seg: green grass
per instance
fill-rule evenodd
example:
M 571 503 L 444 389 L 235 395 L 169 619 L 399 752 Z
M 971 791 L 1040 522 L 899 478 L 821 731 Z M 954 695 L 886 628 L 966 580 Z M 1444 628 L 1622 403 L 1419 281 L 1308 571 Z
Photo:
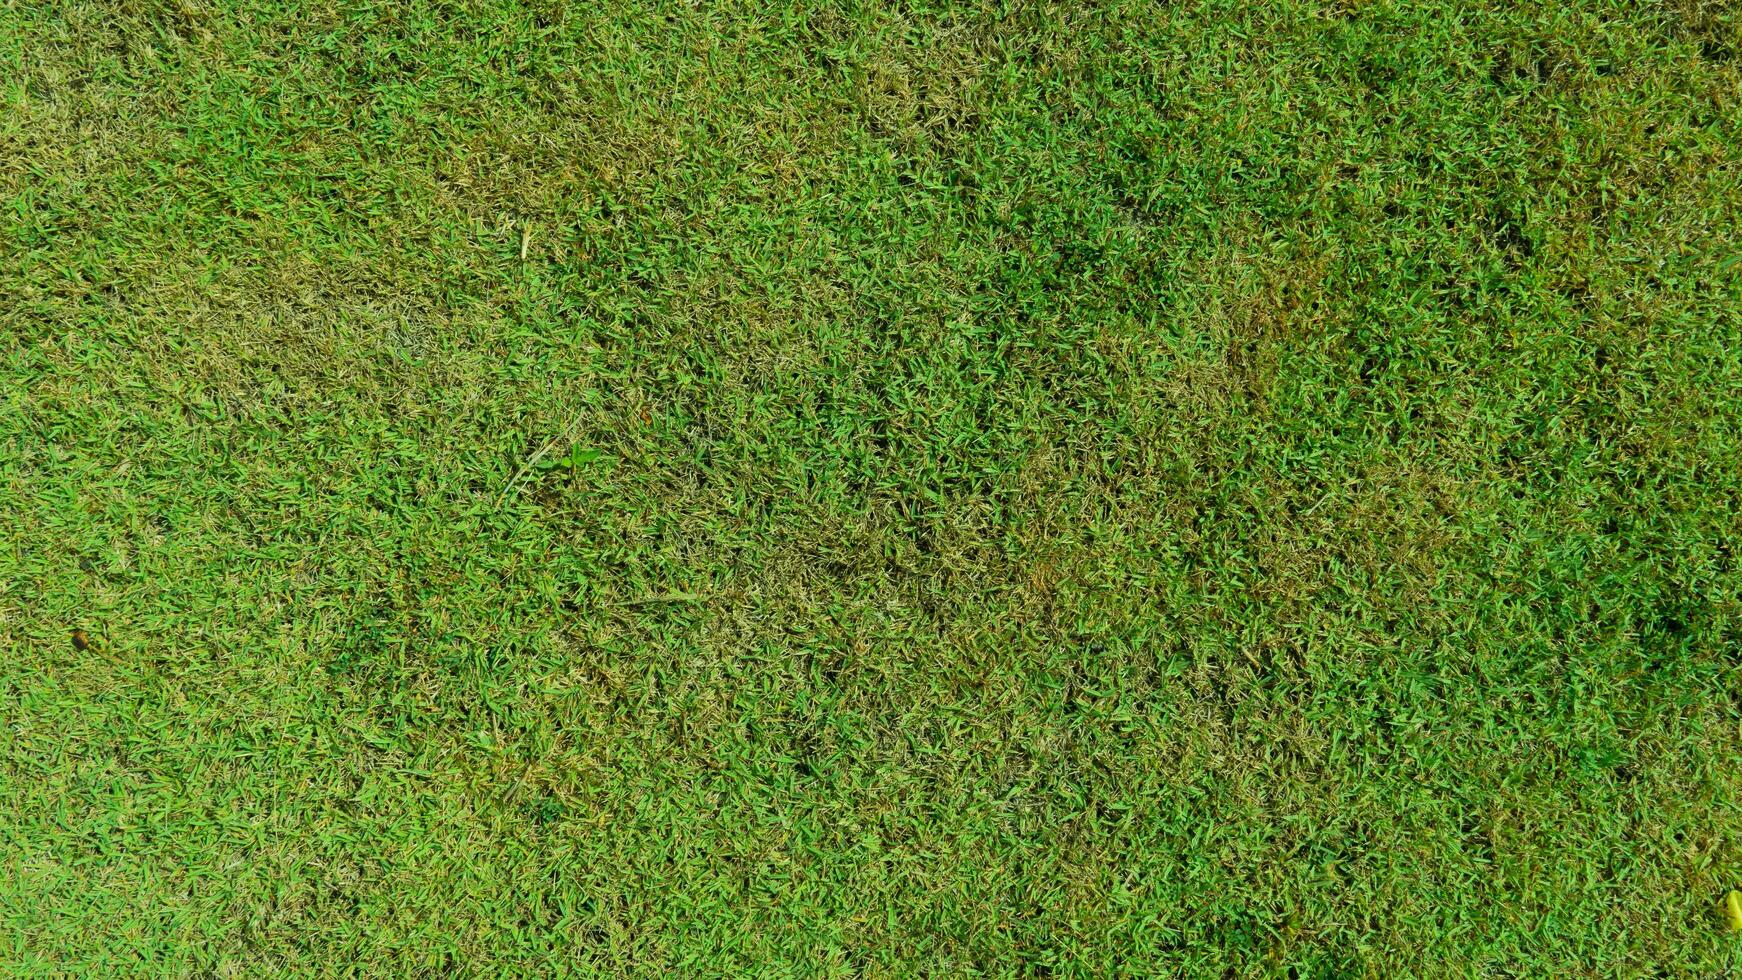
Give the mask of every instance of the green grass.
M 957 3 L 289 3 L 282 0 L 0 2 L 0 960 L 7 975 L 1249 976 L 1722 975 L 1742 965 L 1718 910 L 1742 862 L 1742 8 L 1723 2 Z

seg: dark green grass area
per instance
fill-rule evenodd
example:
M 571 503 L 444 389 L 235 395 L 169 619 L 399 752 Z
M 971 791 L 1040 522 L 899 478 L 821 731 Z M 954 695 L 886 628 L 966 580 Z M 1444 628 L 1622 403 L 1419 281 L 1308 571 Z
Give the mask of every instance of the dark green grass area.
M 7 975 L 1253 976 L 1725 975 L 1742 949 L 1717 912 L 1742 867 L 1742 16 L 1730 2 L 1147 3 L 346 3 L 11 0 L 0 7 L 0 951 Z

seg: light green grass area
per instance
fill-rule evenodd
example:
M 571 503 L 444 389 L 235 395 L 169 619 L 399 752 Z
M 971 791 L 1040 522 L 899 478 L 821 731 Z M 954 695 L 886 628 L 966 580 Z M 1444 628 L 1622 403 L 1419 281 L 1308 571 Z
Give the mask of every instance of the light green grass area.
M 1720 908 L 1742 871 L 1742 9 L 1732 2 L 761 2 L 11 0 L 0 4 L 0 963 L 5 975 L 732 976 L 1721 976 L 1742 964 Z

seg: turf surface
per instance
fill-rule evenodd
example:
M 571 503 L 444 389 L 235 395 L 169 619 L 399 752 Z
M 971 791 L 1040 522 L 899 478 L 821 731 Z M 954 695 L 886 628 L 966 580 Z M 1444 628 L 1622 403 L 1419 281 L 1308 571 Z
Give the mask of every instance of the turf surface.
M 0 960 L 19 975 L 1109 976 L 1722 975 L 1739 959 L 1719 907 L 1742 870 L 1742 16 L 1732 2 L 923 3 L 9 1 L 0 10 Z

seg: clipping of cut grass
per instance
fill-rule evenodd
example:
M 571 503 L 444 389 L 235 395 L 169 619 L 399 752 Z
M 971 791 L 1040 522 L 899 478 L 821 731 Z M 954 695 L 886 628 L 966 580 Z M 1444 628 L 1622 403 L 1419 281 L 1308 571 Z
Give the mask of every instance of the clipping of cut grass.
M 1742 18 L 1733 2 L 728 3 L 17 1 L 0 3 L 0 952 L 7 975 L 1251 976 L 1722 975 L 1738 968 L 1724 897 L 1742 881 Z

